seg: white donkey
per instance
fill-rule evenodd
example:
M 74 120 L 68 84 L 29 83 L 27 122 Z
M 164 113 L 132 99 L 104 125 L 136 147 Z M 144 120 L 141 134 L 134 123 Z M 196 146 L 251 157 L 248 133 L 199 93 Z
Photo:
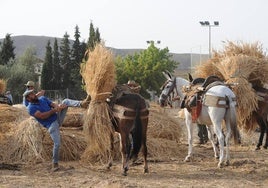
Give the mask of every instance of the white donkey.
M 218 158 L 218 152 L 214 142 L 213 143 L 211 125 L 213 125 L 214 131 L 216 133 L 219 143 L 219 147 L 220 151 L 218 167 L 223 167 L 224 163 L 224 135 L 222 131 L 222 124 L 224 119 L 226 127 L 226 136 L 225 140 L 226 146 L 226 165 L 229 165 L 230 161 L 229 145 L 229 141 L 232 133 L 233 135 L 235 144 L 237 144 L 239 139 L 239 133 L 237 128 L 236 115 L 236 106 L 235 95 L 230 88 L 223 84 L 217 85 L 210 88 L 203 94 L 201 102 L 202 104 L 200 114 L 197 119 L 195 123 L 203 124 L 207 125 L 208 132 L 208 136 L 213 146 L 215 157 Z M 184 86 L 190 87 L 190 82 L 185 79 L 178 77 L 172 77 L 170 73 L 165 74 L 168 80 L 165 83 L 162 88 L 162 92 L 159 99 L 160 105 L 162 106 L 166 105 L 168 98 L 172 92 L 176 92 L 182 100 L 184 99 L 183 88 Z M 193 140 L 193 126 L 192 115 L 189 108 L 185 108 L 184 110 L 187 129 L 188 135 L 188 154 L 185 159 L 186 162 L 190 160 L 192 156 L 193 152 L 192 142 Z M 216 101 L 214 105 L 212 101 Z

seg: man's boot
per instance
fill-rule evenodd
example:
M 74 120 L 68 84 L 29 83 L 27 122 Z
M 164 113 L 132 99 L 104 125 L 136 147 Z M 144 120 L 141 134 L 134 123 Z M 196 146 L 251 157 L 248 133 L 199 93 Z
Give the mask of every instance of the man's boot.
M 54 172 L 59 170 L 59 164 L 57 163 L 53 163 L 52 166 L 52 171 Z
M 80 105 L 81 107 L 87 109 L 91 100 L 91 96 L 89 95 L 87 95 L 86 99 L 83 100 Z

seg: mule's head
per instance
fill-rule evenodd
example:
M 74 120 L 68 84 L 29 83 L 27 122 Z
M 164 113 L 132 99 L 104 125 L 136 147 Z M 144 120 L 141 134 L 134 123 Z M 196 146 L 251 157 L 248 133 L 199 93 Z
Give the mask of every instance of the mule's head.
M 161 88 L 162 91 L 159 98 L 159 102 L 161 107 L 163 107 L 167 105 L 168 103 L 168 99 L 170 95 L 173 91 L 176 86 L 176 78 L 172 79 L 168 79 Z

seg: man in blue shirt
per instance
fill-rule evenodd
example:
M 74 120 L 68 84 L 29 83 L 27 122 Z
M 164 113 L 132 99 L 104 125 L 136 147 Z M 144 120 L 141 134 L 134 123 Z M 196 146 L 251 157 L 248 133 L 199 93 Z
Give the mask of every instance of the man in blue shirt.
M 64 119 L 66 115 L 68 107 L 78 107 L 87 108 L 90 102 L 90 97 L 87 97 L 84 101 L 80 101 L 68 99 L 64 99 L 61 104 L 57 104 L 51 101 L 47 98 L 43 96 L 39 97 L 37 97 L 36 93 L 32 90 L 28 90 L 24 92 L 23 97 L 30 103 L 27 107 L 28 113 L 32 116 L 43 126 L 48 129 L 48 131 L 52 139 L 54 144 L 53 147 L 53 157 L 52 161 L 53 165 L 52 167 L 54 172 L 55 171 L 59 170 L 59 166 L 58 164 L 59 158 L 60 136 L 60 132 L 59 128 L 63 122 Z

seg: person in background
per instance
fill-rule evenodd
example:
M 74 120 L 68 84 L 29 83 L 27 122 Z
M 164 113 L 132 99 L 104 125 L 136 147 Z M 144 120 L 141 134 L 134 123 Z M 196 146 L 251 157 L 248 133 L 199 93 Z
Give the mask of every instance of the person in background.
M 90 102 L 90 98 L 88 96 L 85 100 L 81 101 L 69 99 L 64 99 L 61 104 L 57 104 L 53 102 L 44 96 L 40 96 L 39 98 L 33 89 L 31 90 L 26 90 L 23 94 L 23 96 L 28 103 L 28 108 L 27 106 L 28 113 L 36 119 L 43 127 L 47 128 L 51 138 L 52 138 L 54 144 L 53 147 L 52 166 L 52 170 L 55 171 L 59 170 L 59 157 L 60 137 L 60 129 L 59 129 L 63 122 L 67 112 L 68 107 L 78 107 L 87 108 Z
M 8 104 L 13 105 L 13 98 L 10 91 L 6 91 L 6 94 L 5 95 L 9 100 Z
M 129 80 L 127 84 L 131 91 L 131 92 L 136 93 L 140 93 L 141 87 L 140 85 L 133 80 Z
M 206 125 L 202 124 L 197 124 L 198 130 L 199 144 L 203 144 L 207 143 L 208 139 L 208 133 Z
M 35 84 L 33 81 L 29 81 L 24 85 L 26 86 L 26 90 L 24 91 L 36 89 L 34 88 Z M 43 96 L 45 92 L 46 91 L 42 90 L 36 93 L 37 97 Z M 23 96 L 23 104 L 27 107 L 28 106 L 28 102 Z

